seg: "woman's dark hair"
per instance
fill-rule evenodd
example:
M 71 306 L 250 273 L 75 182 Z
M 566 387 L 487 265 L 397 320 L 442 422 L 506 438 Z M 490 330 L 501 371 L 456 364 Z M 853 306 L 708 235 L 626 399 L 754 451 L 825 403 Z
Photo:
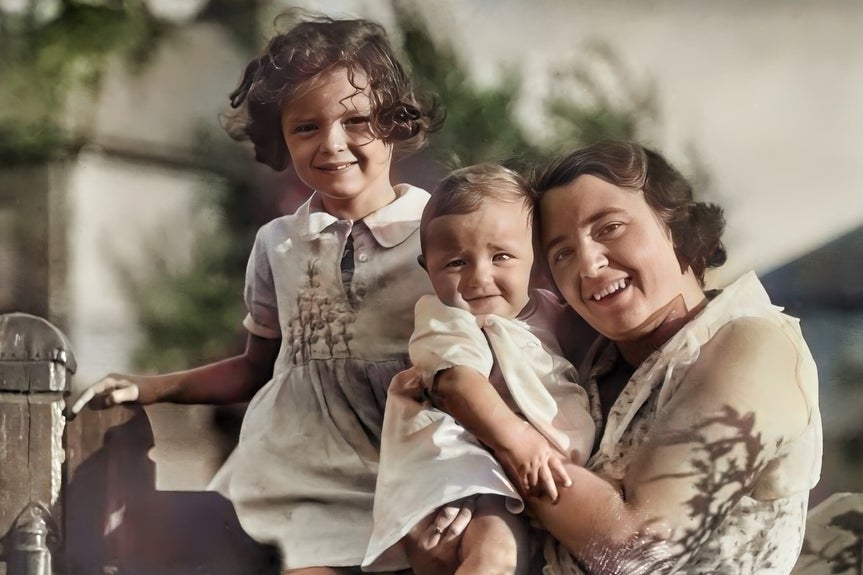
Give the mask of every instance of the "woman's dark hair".
M 297 23 L 287 31 L 274 36 L 261 55 L 248 63 L 239 86 L 230 94 L 231 106 L 240 111 L 228 117 L 226 129 L 235 140 L 250 140 L 254 146 L 257 160 L 279 171 L 289 167 L 291 159 L 281 130 L 281 114 L 283 105 L 289 102 L 307 86 L 307 82 L 323 74 L 343 68 L 347 70 L 349 80 L 359 90 L 365 88 L 354 83 L 355 73 L 360 72 L 367 78 L 371 105 L 371 131 L 378 138 L 388 143 L 397 144 L 401 152 L 414 152 L 424 145 L 428 133 L 439 128 L 443 118 L 436 99 L 430 96 L 420 97 L 395 56 L 384 28 L 375 22 L 362 19 L 339 20 L 293 9 L 275 20 L 289 19 Z
M 670 229 L 675 253 L 683 271 L 690 266 L 702 286 L 706 269 L 720 266 L 726 262 L 726 252 L 721 240 L 725 225 L 723 210 L 717 205 L 693 200 L 692 188 L 688 181 L 659 154 L 636 143 L 616 140 L 604 140 L 574 151 L 555 160 L 531 177 L 537 205 L 546 191 L 567 185 L 582 175 L 592 175 L 619 187 L 643 192 L 646 202 Z M 540 229 L 541 223 L 537 218 L 535 228 Z

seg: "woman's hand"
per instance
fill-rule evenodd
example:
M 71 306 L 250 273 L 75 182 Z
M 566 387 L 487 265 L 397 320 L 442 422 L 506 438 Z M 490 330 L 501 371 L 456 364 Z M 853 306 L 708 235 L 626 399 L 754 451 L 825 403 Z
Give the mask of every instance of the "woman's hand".
M 73 419 L 87 404 L 93 409 L 101 409 L 124 403 L 137 402 L 140 395 L 140 389 L 133 377 L 120 374 L 110 374 L 87 388 L 81 393 L 69 410 L 69 419 Z
M 493 453 L 522 494 L 548 498 L 552 503 L 558 499 L 558 485 L 568 487 L 573 483 L 564 465 L 565 457 L 550 445 L 546 438 L 527 422 L 523 422 L 517 431 L 508 435 L 507 440 Z
M 405 550 L 414 575 L 436 575 L 455 572 L 460 563 L 459 549 L 460 537 L 470 522 L 475 511 L 475 495 L 441 507 L 436 514 L 431 514 L 411 530 L 405 540 Z

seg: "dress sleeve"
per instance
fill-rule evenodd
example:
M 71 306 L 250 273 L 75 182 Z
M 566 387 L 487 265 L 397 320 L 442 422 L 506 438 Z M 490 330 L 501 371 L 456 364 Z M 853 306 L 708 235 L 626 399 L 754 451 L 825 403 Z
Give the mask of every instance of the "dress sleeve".
M 245 304 L 248 312 L 243 322 L 244 327 L 252 334 L 269 339 L 277 339 L 281 337 L 276 294 L 273 275 L 267 247 L 266 234 L 268 227 L 264 226 L 258 232 L 247 264 L 244 294 Z
M 488 343 L 474 316 L 466 311 L 444 305 L 434 296 L 422 296 L 415 306 L 415 327 L 409 347 L 411 361 L 421 372 L 424 385 L 430 387 L 436 373 L 442 370 L 455 366 L 470 367 L 488 377 L 492 368 L 494 359 Z

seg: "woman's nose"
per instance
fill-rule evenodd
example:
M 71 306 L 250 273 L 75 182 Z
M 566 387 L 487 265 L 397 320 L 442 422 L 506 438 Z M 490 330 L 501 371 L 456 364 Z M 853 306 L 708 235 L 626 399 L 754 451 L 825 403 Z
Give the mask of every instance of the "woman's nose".
M 580 248 L 578 262 L 580 274 L 584 277 L 592 277 L 596 275 L 604 268 L 608 266 L 608 260 L 605 253 L 604 247 L 600 244 L 589 242 Z

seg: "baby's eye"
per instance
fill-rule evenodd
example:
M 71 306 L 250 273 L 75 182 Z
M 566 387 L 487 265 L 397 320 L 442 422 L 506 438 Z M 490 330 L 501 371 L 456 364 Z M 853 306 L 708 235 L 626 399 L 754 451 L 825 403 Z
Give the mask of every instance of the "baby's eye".
M 446 263 L 445 267 L 451 268 L 464 266 L 465 265 L 465 261 L 461 259 L 456 259 L 450 261 Z
M 493 261 L 497 262 L 498 261 L 507 261 L 514 258 L 513 257 L 512 255 L 508 253 L 498 253 L 500 254 L 495 254 L 493 257 Z

